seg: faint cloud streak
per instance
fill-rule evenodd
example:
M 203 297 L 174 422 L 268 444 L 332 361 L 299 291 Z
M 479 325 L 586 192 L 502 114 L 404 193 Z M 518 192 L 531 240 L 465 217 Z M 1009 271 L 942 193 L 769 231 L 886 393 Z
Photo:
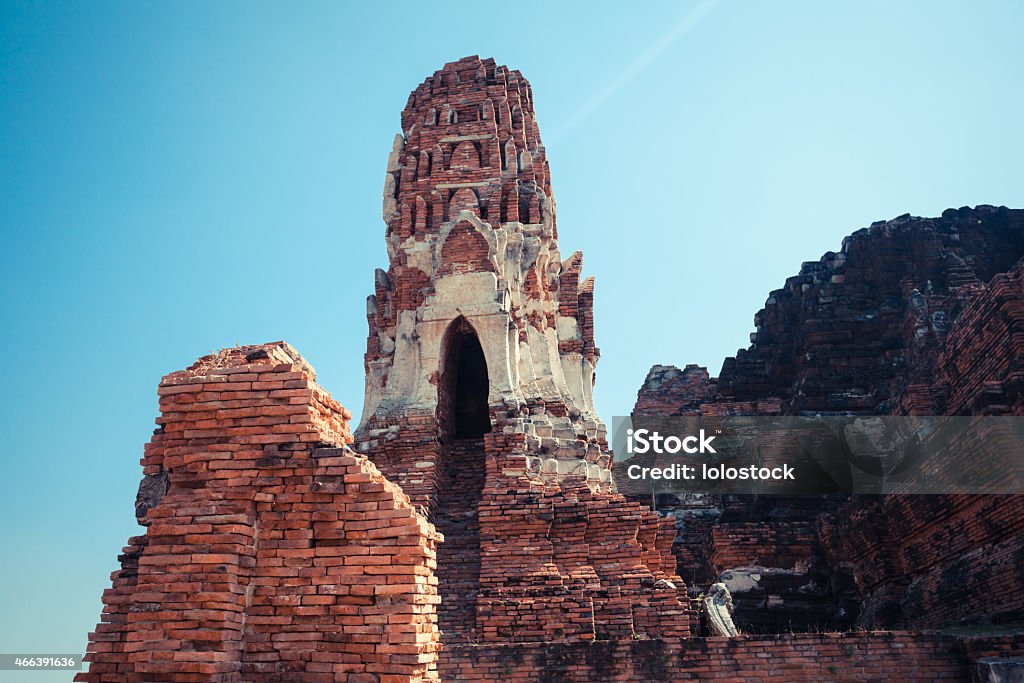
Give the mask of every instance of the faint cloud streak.
M 623 71 L 592 97 L 565 122 L 548 140 L 552 141 L 562 138 L 611 98 L 656 60 L 684 35 L 690 31 L 718 4 L 720 0 L 702 0 L 682 17 L 665 35 L 652 44 Z

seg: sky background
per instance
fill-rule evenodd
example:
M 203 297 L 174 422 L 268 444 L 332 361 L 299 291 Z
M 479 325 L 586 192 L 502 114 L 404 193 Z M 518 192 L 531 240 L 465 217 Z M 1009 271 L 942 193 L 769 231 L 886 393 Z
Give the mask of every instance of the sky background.
M 596 332 L 602 352 L 595 397 L 603 419 L 629 412 L 650 365 L 700 363 L 717 375 L 724 357 L 746 345 L 754 316 L 770 291 L 860 227 L 905 213 L 932 217 L 949 207 L 987 203 L 1024 207 L 1022 111 L 1024 107 L 1024 2 L 790 2 L 550 3 L 300 3 L 26 3 L 9 0 L 0 4 L 0 276 L 4 295 L 0 310 L 3 560 L 0 566 L 0 652 L 83 652 L 121 546 L 136 532 L 133 507 L 142 450 L 156 418 L 159 377 L 223 346 L 287 339 L 318 369 L 320 383 L 358 416 L 362 400 L 365 305 L 376 267 L 386 267 L 381 198 L 387 156 L 410 90 L 446 62 L 476 53 L 521 70 L 533 85 L 540 128 L 550 160 L 563 256 L 582 248 L 585 275 L 596 275 Z M 4 680 L 69 680 L 65 673 L 3 676 Z

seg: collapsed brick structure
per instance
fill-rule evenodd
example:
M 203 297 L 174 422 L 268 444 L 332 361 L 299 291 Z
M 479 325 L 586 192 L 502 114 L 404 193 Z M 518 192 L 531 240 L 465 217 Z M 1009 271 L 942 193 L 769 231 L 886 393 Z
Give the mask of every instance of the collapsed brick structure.
M 167 375 L 160 384 L 160 424 L 145 452 L 137 514 L 148 533 L 129 540 L 111 589 L 104 593 L 104 615 L 89 643 L 89 670 L 75 679 L 88 682 L 199 681 L 436 681 L 437 648 L 435 557 L 437 534 L 398 487 L 386 480 L 372 463 L 350 450 L 349 413 L 316 384 L 313 369 L 286 343 L 234 348 L 204 358 L 186 370 Z
M 931 509 L 909 500 L 748 500 L 705 497 L 662 502 L 663 516 L 616 493 L 604 426 L 594 413 L 593 278 L 581 281 L 582 255 L 560 258 L 549 172 L 527 81 L 518 73 L 473 56 L 445 66 L 412 92 L 387 168 L 384 202 L 389 268 L 378 272 L 368 307 L 365 407 L 355 438 L 348 432 L 351 415 L 316 384 L 313 369 L 285 342 L 226 349 L 162 379 L 158 428 L 146 448 L 136 513 L 147 534 L 129 539 L 89 644 L 87 682 L 344 681 L 348 683 L 510 680 L 514 681 L 797 680 L 963 679 L 975 661 L 1024 653 L 1022 637 L 970 639 L 905 632 L 817 633 L 703 639 L 679 569 L 701 586 L 720 575 L 737 590 L 740 616 L 764 631 L 809 624 L 826 610 L 849 609 L 826 625 L 909 623 L 908 612 L 936 623 L 1019 605 L 1020 516 L 1018 499 L 938 498 Z M 902 219 L 861 234 L 771 296 L 753 348 L 728 361 L 718 381 L 701 368 L 655 368 L 640 393 L 636 412 L 657 415 L 683 412 L 779 414 L 802 410 L 982 411 L 1019 414 L 1020 271 L 999 277 L 1020 254 L 1020 212 L 982 209 L 953 213 L 934 223 Z M 978 587 L 1009 595 L 1000 605 L 950 599 L 950 567 Z M 953 559 L 928 547 L 946 522 L 966 531 L 959 538 L 940 537 Z
M 844 241 L 842 250 L 803 265 L 801 272 L 769 295 L 765 308 L 756 315 L 751 347 L 726 360 L 717 380 L 701 367 L 655 366 L 638 394 L 635 415 L 705 414 L 797 415 L 801 414 L 1024 415 L 1024 297 L 1020 260 L 1024 255 L 1024 211 L 981 206 L 947 211 L 937 220 L 905 216 L 858 231 Z M 763 632 L 813 628 L 937 626 L 982 619 L 1000 623 L 1024 620 L 1024 498 L 1012 496 L 906 496 L 798 499 L 766 497 L 664 496 L 659 507 L 676 518 L 681 531 L 675 544 L 680 574 L 700 586 L 722 577 L 733 590 L 739 625 Z M 990 477 L 1015 476 L 1009 471 L 987 473 Z

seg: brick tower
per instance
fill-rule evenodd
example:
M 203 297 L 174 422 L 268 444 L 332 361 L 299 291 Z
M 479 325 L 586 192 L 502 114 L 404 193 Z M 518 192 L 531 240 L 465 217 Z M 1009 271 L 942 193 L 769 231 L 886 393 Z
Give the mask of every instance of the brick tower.
M 376 273 L 375 294 L 368 299 L 365 414 L 356 436 L 358 446 L 429 515 L 446 538 L 438 552 L 439 622 L 446 642 L 580 639 L 688 635 L 691 619 L 684 586 L 674 571 L 670 551 L 674 529 L 642 506 L 627 502 L 614 491 L 605 427 L 594 413 L 592 394 L 598 352 L 593 333 L 593 278 L 581 281 L 582 253 L 560 259 L 549 168 L 535 117 L 531 87 L 520 73 L 474 56 L 446 65 L 411 93 L 388 163 L 383 200 L 389 268 Z

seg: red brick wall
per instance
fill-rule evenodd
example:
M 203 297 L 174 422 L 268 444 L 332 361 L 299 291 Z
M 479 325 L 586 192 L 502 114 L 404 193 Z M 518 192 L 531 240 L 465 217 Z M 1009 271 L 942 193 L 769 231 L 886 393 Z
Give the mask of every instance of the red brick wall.
M 711 541 L 707 560 L 717 573 L 732 567 L 756 566 L 786 568 L 791 568 L 820 552 L 818 548 L 818 530 L 814 524 L 794 521 L 780 523 L 758 522 L 731 524 L 714 527 L 711 532 Z
M 168 491 L 145 513 L 146 535 L 131 540 L 104 600 L 104 615 L 89 643 L 89 671 L 78 676 L 79 681 L 302 681 L 432 681 L 437 649 L 435 565 L 436 533 L 397 486 L 387 481 L 372 463 L 347 448 L 349 413 L 316 385 L 312 369 L 285 343 L 229 349 L 162 380 L 159 426 L 142 459 L 145 475 L 168 477 Z
M 503 488 L 498 477 L 486 488 L 480 509 L 482 566 L 478 626 L 485 640 L 512 641 L 576 639 L 631 638 L 639 634 L 654 637 L 685 637 L 691 634 L 695 617 L 691 610 L 683 581 L 676 575 L 670 549 L 674 531 L 671 520 L 660 518 L 643 506 L 615 494 L 592 493 L 588 490 L 532 491 L 528 487 Z
M 512 416 L 492 408 L 493 430 L 471 446 L 465 440 L 453 448 L 437 446 L 437 425 L 431 420 L 414 415 L 397 422 L 396 438 L 368 444 L 371 456 L 386 474 L 406 483 L 415 492 L 413 500 L 431 511 L 438 525 L 450 531 L 454 547 L 440 550 L 446 567 L 459 566 L 459 571 L 439 575 L 442 596 L 460 594 L 443 637 L 445 644 L 479 638 L 482 642 L 649 637 L 685 637 L 694 631 L 696 617 L 690 606 L 684 582 L 677 576 L 670 548 L 675 534 L 673 522 L 615 493 L 592 493 L 585 485 L 576 488 L 542 484 L 526 477 L 525 435 L 505 432 L 503 427 Z M 462 585 L 464 572 L 478 573 L 479 587 L 471 620 Z M 424 455 L 413 446 L 418 442 L 433 444 L 439 475 L 422 476 L 435 468 L 415 467 Z M 453 483 L 452 475 L 464 477 Z M 469 538 L 461 534 L 471 528 Z
M 969 661 L 960 642 L 955 637 L 915 633 L 863 632 L 842 634 L 801 634 L 674 640 L 601 641 L 590 643 L 491 645 L 463 645 L 447 647 L 439 668 L 444 681 L 505 681 L 509 683 L 534 683 L 541 681 L 562 683 L 623 682 L 650 683 L 657 681 L 701 680 L 739 683 L 773 681 L 893 681 L 910 682 L 961 681 L 969 679 Z
M 855 499 L 839 515 L 838 524 L 829 538 L 831 558 L 852 562 L 857 584 L 866 600 L 862 622 L 894 627 L 906 625 L 933 627 L 965 621 L 988 621 L 1003 622 L 1024 620 L 1024 496 L 961 495 L 957 496 L 890 496 L 885 498 Z
M 486 239 L 470 223 L 464 222 L 454 226 L 447 236 L 441 250 L 441 266 L 437 273 L 436 277 L 442 277 L 447 275 L 477 272 L 489 272 L 494 271 L 494 267 L 489 258 L 489 246 Z
M 1009 272 L 997 275 L 978 296 L 971 301 L 946 338 L 937 360 L 937 375 L 932 384 L 941 388 L 947 396 L 940 406 L 943 414 L 957 415 L 976 414 L 996 415 L 1005 414 L 1024 415 L 1024 267 L 1019 265 Z
M 940 218 L 924 219 L 905 216 L 856 232 L 844 241 L 843 250 L 806 263 L 782 288 L 770 293 L 764 309 L 756 314 L 751 346 L 726 360 L 717 379 L 698 367 L 654 366 L 638 395 L 636 415 L 797 413 L 801 412 L 942 415 L 1024 415 L 1024 271 L 1017 262 L 1024 254 L 1024 211 L 983 206 L 946 211 Z M 740 497 L 708 503 L 708 523 L 689 524 L 677 546 L 683 571 L 705 576 L 805 549 L 804 565 L 828 577 L 835 600 L 822 599 L 822 608 L 845 607 L 848 595 L 856 594 L 864 609 L 859 622 L 863 627 L 932 626 L 964 620 L 1013 620 L 1024 616 L 1024 497 L 919 496 L 878 501 L 860 498 L 836 512 L 832 502 L 822 497 L 817 521 L 823 537 L 795 545 L 785 528 L 815 522 L 813 514 L 789 515 L 790 500 L 761 500 L 754 506 Z M 978 462 L 974 473 L 998 479 L 1024 476 L 1024 471 Z M 666 509 L 686 520 L 699 514 L 693 506 L 670 502 Z M 749 536 L 749 525 L 769 521 L 772 533 Z M 743 628 L 748 607 L 738 603 L 736 620 Z
M 856 499 L 842 510 L 830 541 L 832 557 L 853 561 L 856 580 L 865 598 L 866 612 L 861 622 L 890 627 L 904 625 L 930 627 L 962 621 L 1018 621 L 1024 619 L 1024 496 L 893 496 L 883 499 Z M 973 288 L 974 295 L 950 329 L 936 355 L 934 380 L 928 385 L 911 387 L 895 407 L 897 413 L 968 415 L 1024 415 L 1024 287 L 1024 271 L 1020 266 L 995 276 L 988 285 Z M 1002 463 L 988 469 L 982 460 L 971 468 L 978 481 L 1001 481 L 1022 476 L 1024 461 L 1016 471 Z M 994 442 L 998 433 L 985 437 Z

